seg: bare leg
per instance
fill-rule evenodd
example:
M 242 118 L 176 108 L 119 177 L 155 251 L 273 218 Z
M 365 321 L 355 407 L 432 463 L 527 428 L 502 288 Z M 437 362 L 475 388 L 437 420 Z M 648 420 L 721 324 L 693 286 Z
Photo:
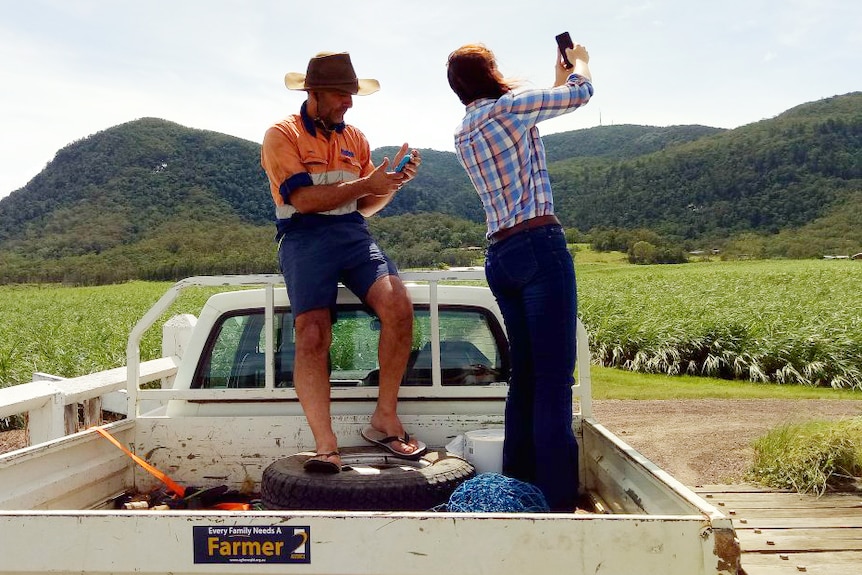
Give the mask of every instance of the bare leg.
M 296 351 L 294 371 L 294 379 L 296 391 L 315 441 L 317 454 L 326 454 L 336 451 L 338 443 L 332 427 L 330 411 L 330 386 L 328 370 L 328 357 L 332 335 L 330 309 L 315 309 L 296 316 Z M 340 459 L 336 456 L 329 456 L 328 460 L 340 465 Z
M 389 436 L 404 437 L 404 428 L 397 414 L 398 391 L 405 372 L 411 348 L 413 316 L 412 303 L 402 281 L 396 276 L 386 276 L 374 282 L 367 295 L 367 302 L 381 320 L 381 330 L 378 353 L 380 375 L 377 406 L 371 420 L 371 426 Z M 406 454 L 413 453 L 417 448 L 417 442 L 411 438 L 410 443 L 392 442 L 395 449 Z

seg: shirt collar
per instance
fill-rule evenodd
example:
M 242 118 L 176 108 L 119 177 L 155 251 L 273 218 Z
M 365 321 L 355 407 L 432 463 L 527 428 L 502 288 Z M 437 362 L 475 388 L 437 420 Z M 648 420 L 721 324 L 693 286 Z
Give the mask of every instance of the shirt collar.
M 315 119 L 311 118 L 307 111 L 307 101 L 302 103 L 300 113 L 303 124 L 307 132 L 313 136 L 316 136 L 317 128 L 315 123 Z M 345 122 L 341 122 L 333 126 L 333 132 L 342 133 L 346 126 Z

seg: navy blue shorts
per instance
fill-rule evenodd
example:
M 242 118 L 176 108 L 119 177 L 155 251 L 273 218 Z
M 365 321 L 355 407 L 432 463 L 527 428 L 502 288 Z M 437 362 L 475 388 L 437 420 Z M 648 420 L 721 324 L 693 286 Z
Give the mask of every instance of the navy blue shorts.
M 283 236 L 279 244 L 279 259 L 294 317 L 304 312 L 322 308 L 334 310 L 337 297 L 337 286 L 340 281 L 365 303 L 368 291 L 379 278 L 398 273 L 397 267 L 382 251 L 371 236 L 364 222 L 341 222 L 324 225 L 292 229 Z

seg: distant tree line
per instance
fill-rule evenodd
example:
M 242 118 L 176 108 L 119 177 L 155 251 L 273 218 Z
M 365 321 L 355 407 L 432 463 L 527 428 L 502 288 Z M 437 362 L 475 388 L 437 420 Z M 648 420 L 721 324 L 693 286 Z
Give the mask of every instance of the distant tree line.
M 130 280 L 173 281 L 196 275 L 278 273 L 275 227 L 271 225 L 250 225 L 236 220 L 224 221 L 220 219 L 195 220 L 176 218 L 161 225 L 146 237 L 134 243 L 115 245 L 97 253 L 66 254 L 47 249 L 37 256 L 11 252 L 0 252 L 0 284 L 38 283 L 63 283 L 71 285 L 95 285 L 125 282 Z M 483 260 L 484 226 L 440 214 L 426 214 L 369 219 L 370 226 L 380 245 L 401 268 L 421 267 L 427 268 L 475 265 Z
M 684 263 L 688 261 L 688 255 L 684 246 L 673 239 L 664 237 L 649 229 L 638 229 L 632 230 L 613 228 L 615 229 L 600 229 L 592 230 L 587 236 L 592 249 L 599 251 L 619 251 L 627 254 L 630 263 L 639 264 L 667 264 Z

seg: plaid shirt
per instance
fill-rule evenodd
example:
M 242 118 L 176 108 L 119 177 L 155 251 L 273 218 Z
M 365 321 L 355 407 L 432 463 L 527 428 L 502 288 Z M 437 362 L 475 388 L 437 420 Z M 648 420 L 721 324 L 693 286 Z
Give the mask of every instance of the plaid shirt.
M 537 216 L 553 214 L 553 200 L 543 145 L 536 123 L 561 115 L 587 103 L 594 92 L 591 82 L 580 75 L 572 74 L 564 85 L 550 89 L 530 90 L 518 93 L 509 92 L 497 99 L 479 99 L 467 106 L 465 116 L 455 134 L 455 148 L 460 162 L 467 172 L 482 201 L 487 221 L 487 237 L 501 229 L 505 229 Z

